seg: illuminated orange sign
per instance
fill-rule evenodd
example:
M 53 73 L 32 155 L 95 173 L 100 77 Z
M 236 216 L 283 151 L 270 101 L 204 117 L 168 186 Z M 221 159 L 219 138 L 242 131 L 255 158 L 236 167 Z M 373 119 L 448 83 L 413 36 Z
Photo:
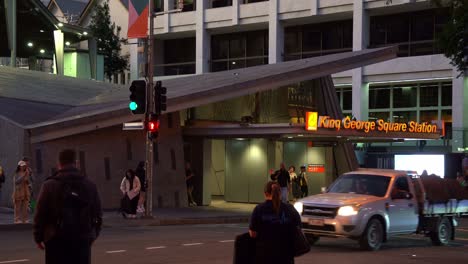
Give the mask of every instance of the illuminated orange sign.
M 313 173 L 324 173 L 325 171 L 325 166 L 321 164 L 308 164 L 308 168 L 307 171 Z
M 318 116 L 317 112 L 306 112 L 306 130 L 310 130 L 315 131 L 319 128 L 336 129 L 338 132 L 340 129 L 359 130 L 368 133 L 375 130 L 385 132 L 400 132 L 423 133 L 437 133 L 438 129 L 438 125 L 434 123 L 430 124 L 426 122 L 420 123 L 413 121 L 406 123 L 400 123 L 388 122 L 381 119 L 374 121 L 368 121 L 354 120 L 349 117 L 346 117 L 342 119 L 334 119 L 329 116 Z M 439 122 L 440 131 L 444 134 L 444 122 Z
M 306 130 L 311 131 L 316 131 L 317 129 L 317 125 L 318 113 L 316 112 L 306 112 Z

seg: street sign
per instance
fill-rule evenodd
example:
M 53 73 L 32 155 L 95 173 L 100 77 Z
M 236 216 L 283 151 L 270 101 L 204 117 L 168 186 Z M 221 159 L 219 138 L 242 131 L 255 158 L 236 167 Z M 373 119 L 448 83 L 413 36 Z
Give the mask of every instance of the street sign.
M 143 130 L 144 128 L 144 122 L 128 122 L 123 124 L 123 130 Z

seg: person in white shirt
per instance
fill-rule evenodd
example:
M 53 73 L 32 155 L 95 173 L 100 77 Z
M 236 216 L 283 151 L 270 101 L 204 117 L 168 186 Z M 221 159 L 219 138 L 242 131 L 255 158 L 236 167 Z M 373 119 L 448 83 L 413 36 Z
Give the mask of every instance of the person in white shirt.
M 139 198 L 140 193 L 141 185 L 140 181 L 133 170 L 130 169 L 126 171 L 126 174 L 121 183 L 120 188 L 121 191 L 124 196 L 122 200 L 122 203 L 121 207 L 124 218 L 128 217 L 129 218 L 136 218 L 136 214 Z

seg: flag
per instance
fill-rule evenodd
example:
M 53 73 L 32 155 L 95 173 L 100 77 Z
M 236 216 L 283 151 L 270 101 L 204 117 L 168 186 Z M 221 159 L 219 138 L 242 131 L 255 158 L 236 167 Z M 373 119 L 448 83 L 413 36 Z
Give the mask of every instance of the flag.
M 129 0 L 128 10 L 129 12 L 128 38 L 146 38 L 148 30 L 148 18 L 149 0 Z

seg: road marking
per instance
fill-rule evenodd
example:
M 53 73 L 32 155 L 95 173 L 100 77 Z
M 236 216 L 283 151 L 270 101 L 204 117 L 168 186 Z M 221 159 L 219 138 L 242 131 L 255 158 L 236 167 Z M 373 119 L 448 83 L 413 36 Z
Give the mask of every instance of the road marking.
M 167 246 L 156 246 L 154 247 L 146 247 L 146 250 L 161 249 L 167 248 L 165 247 Z
M 191 243 L 187 244 L 182 244 L 182 246 L 190 246 L 201 245 L 204 243 Z
M 105 252 L 109 254 L 118 253 L 122 253 L 127 251 L 125 250 L 116 250 L 112 251 L 107 251 Z
M 218 242 L 222 243 L 225 243 L 234 242 L 234 240 L 222 240 Z
M 29 259 L 21 259 L 19 260 L 14 260 L 4 261 L 0 261 L 0 263 L 14 263 L 25 262 L 29 262 Z

